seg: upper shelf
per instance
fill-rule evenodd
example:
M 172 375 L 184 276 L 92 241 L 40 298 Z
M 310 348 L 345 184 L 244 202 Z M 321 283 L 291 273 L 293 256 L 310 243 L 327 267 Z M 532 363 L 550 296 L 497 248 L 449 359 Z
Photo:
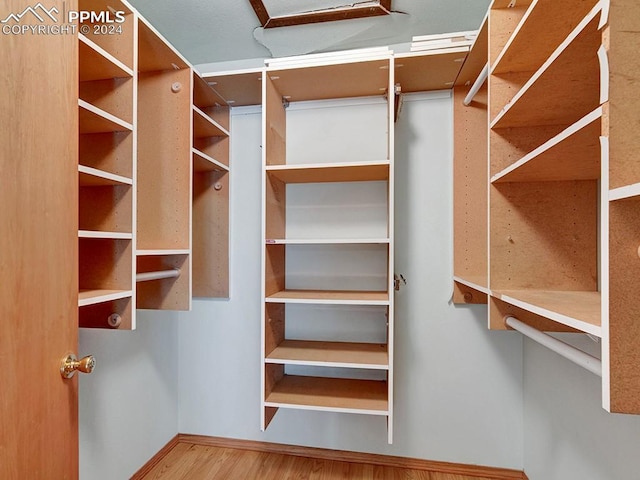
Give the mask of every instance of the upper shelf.
M 373 162 L 336 163 L 318 164 L 314 164 L 268 165 L 266 168 L 267 174 L 286 183 L 310 183 L 333 182 L 376 181 L 383 181 L 389 179 L 389 169 L 390 161 Z
M 382 96 L 389 90 L 389 58 L 380 60 L 375 60 L 317 66 L 306 66 L 302 68 L 295 68 L 276 70 L 267 70 L 267 74 L 271 79 L 279 93 L 287 100 L 292 102 L 299 101 L 344 98 L 367 96 Z
M 91 40 L 81 34 L 78 34 L 79 44 L 79 79 L 81 82 L 85 81 L 100 80 L 113 78 L 132 77 L 134 72 L 123 63 Z
M 262 89 L 261 85 L 262 75 L 262 69 L 247 70 L 205 74 L 203 76 L 204 80 L 220 95 L 229 106 L 237 106 L 260 105 L 262 102 Z
M 79 111 L 79 130 L 80 134 L 93 133 L 102 133 L 128 131 L 133 131 L 133 125 L 83 100 L 78 99 Z
M 487 63 L 488 59 L 488 17 L 485 17 L 477 36 L 469 52 L 455 81 L 455 86 L 472 85 L 476 80 Z
M 491 73 L 522 72 L 538 70 L 553 52 L 598 2 L 598 0 L 573 0 L 569 9 L 565 2 L 554 0 L 533 1 L 493 65 Z
M 229 167 L 228 167 L 221 162 L 202 152 L 192 147 L 192 151 L 193 167 L 195 172 L 222 171 L 229 171 Z
M 189 68 L 189 64 L 180 53 L 176 50 L 145 20 L 141 17 L 138 17 L 138 71 L 143 72 L 170 70 L 177 70 Z
M 78 165 L 79 179 L 79 186 L 109 186 L 128 185 L 132 185 L 133 183 L 131 178 L 126 177 L 83 165 Z
M 458 47 L 444 50 L 408 53 L 395 55 L 395 83 L 401 85 L 401 93 L 406 93 L 447 89 L 452 87 L 468 54 L 468 47 Z
M 597 12 L 593 11 L 580 24 L 543 65 L 524 85 L 512 99 L 506 97 L 511 87 L 498 90 L 500 82 L 496 81 L 491 93 L 497 105 L 505 105 L 491 123 L 491 128 L 521 127 L 535 125 L 569 125 L 596 108 L 603 100 L 601 93 L 601 83 L 608 82 L 606 59 L 602 52 L 602 41 Z M 600 71 L 600 75 L 593 74 Z
M 219 136 L 228 137 L 229 133 L 228 131 L 204 112 L 194 105 L 193 108 L 193 129 L 195 138 L 210 137 Z
M 226 106 L 225 100 L 201 77 L 194 71 L 193 76 L 194 83 L 193 88 L 193 104 L 201 109 L 211 107 L 222 106 Z

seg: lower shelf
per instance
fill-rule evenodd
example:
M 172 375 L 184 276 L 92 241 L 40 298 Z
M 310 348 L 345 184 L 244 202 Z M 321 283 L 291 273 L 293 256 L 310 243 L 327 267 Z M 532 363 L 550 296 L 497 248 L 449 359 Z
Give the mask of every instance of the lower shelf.
M 285 375 L 273 388 L 265 402 L 265 407 L 277 407 L 309 410 L 376 415 L 388 415 L 388 384 L 384 381 L 345 379 Z
M 89 290 L 80 290 L 78 297 L 78 306 L 80 307 L 97 304 L 130 297 L 132 296 L 132 290 L 117 290 L 95 289 Z
M 601 338 L 601 301 L 599 292 L 571 291 L 514 290 L 494 292 L 492 293 L 502 301 L 559 323 L 596 336 Z
M 382 344 L 314 341 L 284 340 L 265 359 L 265 363 L 335 367 L 348 368 L 363 368 L 379 370 L 385 370 L 389 369 L 387 346 Z
M 364 305 L 389 305 L 389 296 L 387 292 L 367 291 L 340 291 L 318 290 L 294 290 L 291 289 L 278 292 L 268 296 L 265 300 L 268 303 L 298 303 L 321 304 Z

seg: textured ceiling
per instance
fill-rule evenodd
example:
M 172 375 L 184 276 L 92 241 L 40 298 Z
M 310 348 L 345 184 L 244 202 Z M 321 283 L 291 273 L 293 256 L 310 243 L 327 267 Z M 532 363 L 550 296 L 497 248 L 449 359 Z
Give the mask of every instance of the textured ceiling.
M 392 15 L 380 17 L 267 29 L 262 28 L 248 0 L 129 0 L 192 64 L 205 64 L 237 60 L 286 56 L 346 49 L 410 43 L 412 36 L 472 30 L 478 29 L 491 0 L 392 0 Z

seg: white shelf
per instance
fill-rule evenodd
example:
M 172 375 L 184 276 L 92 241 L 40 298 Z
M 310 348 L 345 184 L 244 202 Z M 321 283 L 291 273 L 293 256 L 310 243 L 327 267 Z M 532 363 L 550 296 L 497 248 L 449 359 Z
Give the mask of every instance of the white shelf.
M 99 186 L 132 185 L 133 183 L 132 179 L 130 178 L 118 175 L 94 168 L 82 165 L 78 165 L 79 181 L 80 186 Z

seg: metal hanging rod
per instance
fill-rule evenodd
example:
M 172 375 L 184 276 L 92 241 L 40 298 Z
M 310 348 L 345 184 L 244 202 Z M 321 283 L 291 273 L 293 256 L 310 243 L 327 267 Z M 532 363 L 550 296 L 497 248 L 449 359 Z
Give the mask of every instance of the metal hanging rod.
M 140 282 L 156 280 L 179 277 L 182 272 L 178 269 L 171 269 L 169 270 L 157 271 L 140 273 L 136 274 L 136 282 Z
M 489 68 L 489 64 L 487 63 L 472 86 L 470 90 L 462 103 L 466 106 L 470 105 L 473 99 L 480 89 L 486 80 L 488 76 Z
M 581 350 L 551 336 L 524 323 L 512 316 L 505 316 L 505 324 L 529 338 L 582 367 L 598 376 L 602 377 L 602 364 L 601 360 L 586 353 Z

